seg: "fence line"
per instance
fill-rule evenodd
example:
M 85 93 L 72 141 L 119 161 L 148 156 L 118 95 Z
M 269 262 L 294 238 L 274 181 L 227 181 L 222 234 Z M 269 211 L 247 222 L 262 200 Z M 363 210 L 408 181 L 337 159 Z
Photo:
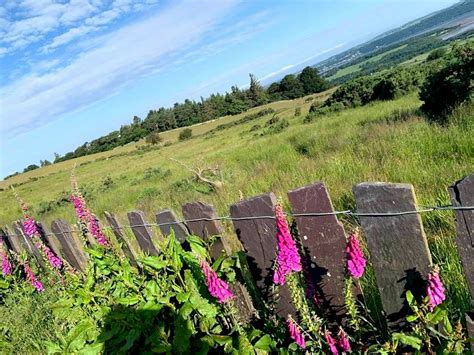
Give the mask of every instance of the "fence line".
M 397 212 L 363 213 L 350 210 L 327 212 L 290 213 L 285 213 L 285 217 L 319 217 L 335 215 L 361 216 L 364 217 L 390 217 L 441 211 L 469 211 L 474 210 L 474 206 L 459 206 L 445 205 L 443 206 L 423 206 L 426 208 L 407 211 Z M 267 216 L 250 216 L 242 217 L 220 216 L 212 218 L 206 218 L 184 219 L 170 222 L 137 224 L 132 225 L 108 226 L 101 226 L 102 229 L 118 230 L 127 228 L 140 227 L 158 227 L 170 225 L 175 225 L 183 223 L 201 222 L 210 221 L 221 221 L 225 220 L 230 221 L 255 220 L 266 219 L 274 219 L 275 215 L 269 215 Z M 54 236 L 54 233 L 43 233 L 44 236 Z

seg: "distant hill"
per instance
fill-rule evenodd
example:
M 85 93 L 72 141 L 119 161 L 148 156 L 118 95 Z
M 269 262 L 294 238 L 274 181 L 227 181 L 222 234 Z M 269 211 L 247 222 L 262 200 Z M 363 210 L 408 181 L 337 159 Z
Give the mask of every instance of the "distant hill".
M 465 31 L 473 30 L 474 24 L 474 0 L 466 0 L 455 4 L 445 9 L 433 13 L 408 23 L 398 28 L 386 32 L 369 41 L 331 57 L 315 65 L 319 69 L 321 73 L 325 73 L 339 67 L 353 62 L 359 58 L 384 48 L 390 47 L 414 37 L 437 30 L 446 29 L 442 34 L 444 39 L 449 37 L 450 32 L 460 35 Z

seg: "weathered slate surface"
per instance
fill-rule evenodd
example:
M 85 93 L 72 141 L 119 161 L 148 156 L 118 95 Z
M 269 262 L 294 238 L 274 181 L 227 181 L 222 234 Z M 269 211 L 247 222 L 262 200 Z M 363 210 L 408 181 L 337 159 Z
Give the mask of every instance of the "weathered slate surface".
M 37 225 L 41 238 L 49 247 L 55 254 L 57 256 L 61 258 L 64 258 L 64 252 L 62 248 L 61 244 L 56 236 L 52 233 L 48 229 L 45 223 L 39 222 L 38 221 Z
M 21 253 L 23 249 L 23 246 L 16 234 L 11 231 L 8 226 L 5 225 L 2 230 L 3 230 L 4 236 L 4 240 L 7 244 L 11 250 L 17 254 Z
M 474 299 L 474 210 L 455 210 L 457 236 L 456 241 L 458 250 L 464 270 L 472 299 Z M 449 188 L 453 206 L 460 207 L 474 206 L 474 173 L 457 182 Z
M 30 237 L 25 234 L 23 229 L 23 225 L 21 221 L 15 221 L 12 225 L 14 231 L 23 247 L 30 255 L 34 257 L 40 267 L 45 267 L 41 253 L 33 242 Z
M 157 249 L 152 240 L 152 232 L 145 219 L 145 214 L 141 211 L 132 211 L 127 214 L 128 216 L 129 223 L 134 234 L 140 247 L 145 254 L 152 255 L 158 255 L 159 253 Z
M 346 257 L 345 252 L 346 240 L 344 228 L 335 215 L 326 215 L 324 216 L 307 216 L 295 217 L 300 239 L 308 257 L 305 264 L 309 266 L 308 270 L 311 274 L 311 279 L 315 294 L 323 309 L 328 310 L 334 316 L 345 313 L 344 306 L 345 265 Z M 330 213 L 334 211 L 333 207 L 324 183 L 318 182 L 313 184 L 289 191 L 288 195 L 292 208 L 292 212 L 296 214 L 311 213 Z
M 424 280 L 430 269 L 431 257 L 420 217 L 418 214 L 408 214 L 395 216 L 359 216 L 362 227 L 366 236 L 369 250 L 371 255 L 378 287 L 380 292 L 383 307 L 390 321 L 396 321 L 404 316 L 406 309 L 404 305 L 404 291 L 409 288 L 415 295 L 424 293 Z M 380 183 L 362 183 L 353 187 L 358 213 L 392 213 L 417 210 L 416 200 L 412 184 L 402 184 Z
M 63 254 L 68 263 L 76 269 L 82 272 L 85 272 L 87 268 L 87 257 L 84 251 L 81 243 L 78 243 L 77 239 L 73 235 L 71 229 L 68 223 L 62 219 L 58 219 L 53 221 L 51 225 L 51 229 L 54 234 L 60 242 L 62 248 Z
M 277 245 L 276 236 L 277 230 L 275 218 L 268 218 L 266 219 L 247 219 L 233 220 L 234 227 L 237 235 L 247 253 L 247 257 L 250 269 L 257 286 L 262 293 L 264 297 L 269 298 L 269 287 L 273 284 L 273 275 L 272 266 L 277 254 Z M 232 218 L 237 218 L 263 216 L 274 216 L 273 210 L 276 203 L 276 198 L 273 193 L 269 193 L 235 203 L 230 208 L 230 214 Z M 286 318 L 289 313 L 296 317 L 296 311 L 294 306 L 291 302 L 290 292 L 285 284 L 279 291 L 280 297 L 276 308 L 278 314 Z
M 125 236 L 121 227 L 115 215 L 105 211 L 105 217 L 119 243 L 121 244 L 121 248 L 125 256 L 129 258 L 131 265 L 137 266 L 137 256 L 133 248 Z
M 222 224 L 219 220 L 213 220 L 211 221 L 205 221 L 187 222 L 192 234 L 200 237 L 206 240 L 211 236 L 220 236 L 221 238 L 214 242 L 210 251 L 211 258 L 215 260 L 220 257 L 224 253 L 231 254 L 233 249 L 226 243 L 227 239 L 224 233 L 224 228 Z M 249 322 L 255 314 L 255 309 L 253 305 L 252 300 L 245 286 L 236 280 L 230 287 L 235 296 L 235 304 L 237 308 L 240 321 L 245 322 Z M 213 219 L 217 217 L 217 213 L 212 205 L 199 202 L 188 203 L 183 206 L 183 214 L 186 220 L 198 219 L 202 218 Z
M 183 214 L 186 220 L 203 219 L 209 219 L 205 220 L 190 222 L 186 222 L 192 234 L 199 236 L 206 240 L 210 237 L 215 236 L 220 236 L 222 237 L 214 241 L 210 251 L 212 258 L 216 259 L 224 253 L 228 254 L 232 254 L 232 249 L 228 242 L 223 234 L 224 229 L 221 222 L 218 220 L 214 220 L 217 216 L 216 210 L 212 205 L 201 202 L 196 202 L 184 204 L 182 208 Z
M 168 236 L 173 229 L 175 237 L 178 241 L 182 243 L 186 238 L 189 233 L 186 225 L 179 221 L 178 217 L 176 215 L 172 210 L 168 209 L 158 211 L 155 215 L 157 224 L 160 224 L 159 228 L 164 237 Z

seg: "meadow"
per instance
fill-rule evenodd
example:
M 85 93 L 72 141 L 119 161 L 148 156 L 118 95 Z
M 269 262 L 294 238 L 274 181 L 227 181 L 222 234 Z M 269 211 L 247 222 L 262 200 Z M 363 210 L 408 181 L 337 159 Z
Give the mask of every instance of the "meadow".
M 126 212 L 136 209 L 143 210 L 149 221 L 154 221 L 153 213 L 162 208 L 173 208 L 180 216 L 182 203 L 199 200 L 212 203 L 220 215 L 227 215 L 229 205 L 241 199 L 272 191 L 287 205 L 287 190 L 317 181 L 325 182 L 336 209 L 354 209 L 354 200 L 351 189 L 354 184 L 365 181 L 383 181 L 409 183 L 414 185 L 419 205 L 442 205 L 450 203 L 446 187 L 474 171 L 474 107 L 472 103 L 463 105 L 454 111 L 447 125 L 431 124 L 418 112 L 421 103 L 415 92 L 390 101 L 374 101 L 364 106 L 349 108 L 314 118 L 309 123 L 304 120 L 313 102 L 323 102 L 331 91 L 295 100 L 281 101 L 254 108 L 239 115 L 226 117 L 191 127 L 194 137 L 184 141 L 178 139 L 181 129 L 161 133 L 162 143 L 152 146 L 142 141 L 106 152 L 59 163 L 16 176 L 2 182 L 0 220 L 2 225 L 21 218 L 21 211 L 9 185 L 28 201 L 36 219 L 48 222 L 59 217 L 74 225 L 76 217 L 69 199 L 71 191 L 69 176 L 75 165 L 75 174 L 90 208 L 102 221 L 106 210 L 115 213 L 121 221 L 126 221 Z M 80 279 L 71 281 L 68 292 L 58 291 L 56 286 L 36 295 L 15 285 L 18 296 L 5 297 L 0 313 L 5 322 L 6 342 L 0 341 L 0 348 L 27 351 L 43 351 L 46 345 L 49 353 L 76 352 L 98 353 L 103 349 L 128 349 L 132 346 L 150 346 L 139 342 L 129 341 L 131 332 L 153 343 L 154 339 L 147 322 L 140 328 L 130 328 L 130 322 L 150 321 L 119 306 L 117 315 L 108 305 L 124 302 L 136 302 L 147 293 L 156 276 L 156 259 L 146 259 L 152 268 L 130 281 L 126 265 L 117 265 L 117 258 L 89 248 L 93 261 L 85 287 Z M 446 287 L 447 299 L 445 303 L 451 319 L 461 319 L 470 306 L 470 300 L 455 244 L 454 218 L 450 211 L 428 213 L 422 216 L 434 262 L 439 266 Z M 369 267 L 362 281 L 366 306 L 373 314 L 381 311 L 372 269 Z M 187 167 L 217 166 L 219 173 L 213 178 L 219 178 L 223 184 L 220 189 L 212 189 L 208 184 L 198 181 Z M 270 336 L 252 331 L 246 335 L 257 353 L 259 348 L 268 350 L 281 347 Z M 166 352 L 189 348 L 189 343 L 181 344 L 175 338 L 153 351 Z M 163 291 L 188 286 L 174 284 L 175 274 L 171 273 L 160 281 Z M 242 343 L 210 343 L 205 346 L 241 349 Z M 358 223 L 353 217 L 341 217 L 347 231 L 353 230 Z M 159 264 L 173 263 L 174 257 L 166 252 L 160 256 Z M 110 328 L 115 334 L 115 345 L 109 343 L 107 332 L 98 334 Z M 177 251 L 185 261 L 192 257 L 184 251 Z M 385 331 L 383 322 L 375 324 L 381 334 Z M 174 241 L 170 238 L 162 247 L 166 251 Z M 37 340 L 24 342 L 32 333 Z M 113 290 L 113 298 L 102 298 Z M 124 296 L 131 291 L 139 293 L 133 296 Z M 230 268 L 219 272 L 228 276 Z M 171 296 L 177 291 L 165 291 Z M 229 223 L 224 226 L 231 231 Z

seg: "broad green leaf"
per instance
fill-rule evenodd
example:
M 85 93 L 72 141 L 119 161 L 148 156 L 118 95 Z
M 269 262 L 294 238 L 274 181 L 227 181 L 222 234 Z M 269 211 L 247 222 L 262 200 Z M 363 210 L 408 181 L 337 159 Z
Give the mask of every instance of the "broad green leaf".
M 137 303 L 140 301 L 140 297 L 137 295 L 133 295 L 131 296 L 122 298 L 118 298 L 117 301 L 117 303 L 124 305 L 132 305 Z
M 254 346 L 259 349 L 267 351 L 270 351 L 270 347 L 272 340 L 269 334 L 265 335 L 256 342 Z
M 161 260 L 155 256 L 148 256 L 140 259 L 140 262 L 147 266 L 151 267 L 151 268 L 156 270 L 160 270 L 166 267 L 168 262 Z
M 422 345 L 422 340 L 419 338 L 411 335 L 407 335 L 403 333 L 393 333 L 392 335 L 392 339 L 397 340 L 404 344 L 412 347 L 417 350 L 420 350 Z

